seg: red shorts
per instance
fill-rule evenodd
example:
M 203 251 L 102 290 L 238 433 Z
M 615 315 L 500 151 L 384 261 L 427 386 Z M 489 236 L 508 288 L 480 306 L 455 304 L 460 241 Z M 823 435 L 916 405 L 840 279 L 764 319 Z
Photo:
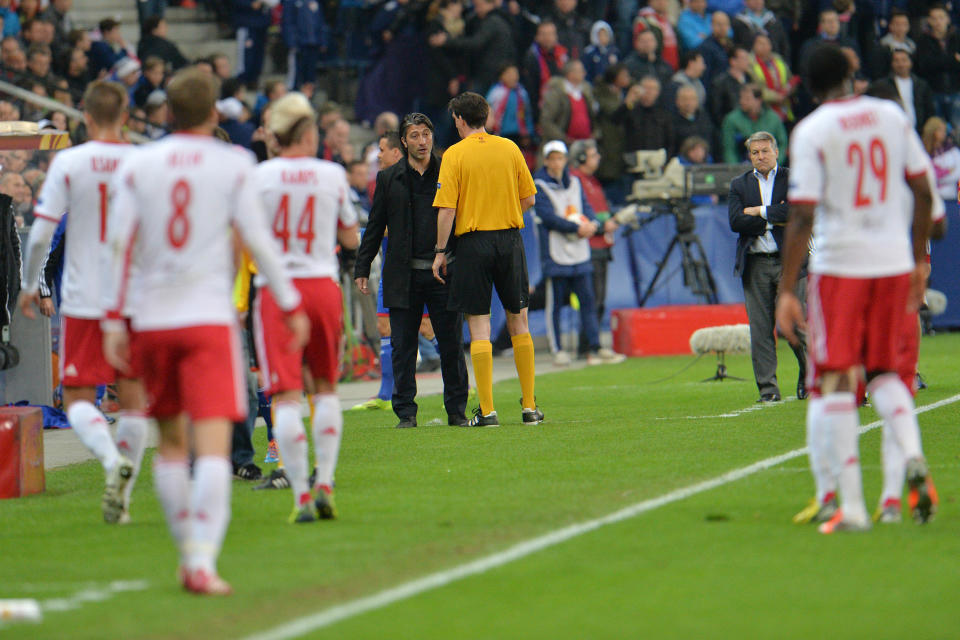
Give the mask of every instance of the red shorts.
M 268 288 L 260 288 L 255 304 L 254 331 L 259 364 L 267 396 L 280 392 L 303 389 L 302 364 L 306 364 L 312 376 L 335 384 L 339 377 L 343 315 L 342 295 L 339 285 L 329 278 L 294 279 L 294 283 L 301 295 L 304 310 L 310 320 L 311 328 L 309 341 L 303 350 L 287 350 L 293 336 L 284 322 L 284 315 Z
M 114 383 L 117 376 L 115 369 L 108 363 L 103 354 L 103 338 L 99 319 L 77 318 L 64 315 L 61 319 L 59 364 L 61 381 L 65 387 L 83 387 Z
M 185 412 L 192 420 L 210 418 L 227 418 L 232 421 L 246 420 L 247 414 L 247 399 L 244 362 L 237 327 L 230 325 L 209 325 L 173 329 L 140 331 L 134 335 L 132 343 L 132 357 L 136 370 L 144 372 L 144 381 L 147 394 L 150 415 L 159 418 L 170 418 Z
M 808 350 L 812 364 L 811 371 L 814 384 L 819 373 L 832 371 L 844 371 L 861 364 L 867 373 L 898 370 L 900 344 L 907 315 L 905 311 L 910 287 L 910 274 L 879 278 L 848 278 L 816 274 L 811 274 L 808 289 Z
M 896 372 L 912 395 L 916 395 L 916 377 L 919 352 L 919 321 L 917 312 L 908 312 L 904 318 L 898 348 L 898 358 Z

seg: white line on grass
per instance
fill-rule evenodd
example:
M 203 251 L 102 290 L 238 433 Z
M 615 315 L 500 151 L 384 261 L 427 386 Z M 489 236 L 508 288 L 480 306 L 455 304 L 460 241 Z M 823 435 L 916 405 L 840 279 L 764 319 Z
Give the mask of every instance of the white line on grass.
M 762 410 L 797 400 L 796 396 L 789 396 L 780 401 L 772 402 L 757 403 L 746 408 L 733 410 L 722 414 L 695 416 L 656 417 L 657 420 L 673 420 L 684 419 L 693 420 L 734 418 L 749 413 Z
M 81 607 L 86 602 L 100 602 L 111 598 L 117 593 L 146 590 L 149 586 L 149 582 L 142 580 L 132 580 L 128 581 L 118 580 L 102 586 L 88 586 L 79 590 L 71 596 L 64 598 L 47 599 L 41 602 L 41 607 L 44 612 L 57 612 L 73 610 Z
M 379 592 L 302 617 L 261 633 L 248 636 L 246 640 L 283 640 L 294 638 L 352 617 L 381 608 L 474 575 L 480 574 L 605 526 L 623 521 L 658 508 L 739 480 L 806 454 L 808 449 L 804 447 L 762 460 L 699 483 L 675 490 L 658 497 L 639 502 L 602 517 L 565 527 L 519 543 L 505 550 L 482 557 L 476 560 L 428 575 Z M 918 408 L 914 412 L 921 414 L 957 402 L 960 398 L 959 394 Z M 881 425 L 879 420 L 860 427 L 860 434 L 865 433 Z

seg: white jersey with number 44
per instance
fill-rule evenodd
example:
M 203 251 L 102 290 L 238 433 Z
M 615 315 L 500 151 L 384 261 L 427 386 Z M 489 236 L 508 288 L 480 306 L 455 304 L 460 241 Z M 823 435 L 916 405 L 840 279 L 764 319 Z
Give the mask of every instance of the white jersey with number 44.
M 349 228 L 357 225 L 357 214 L 349 196 L 350 190 L 345 170 L 340 164 L 309 157 L 284 158 L 278 157 L 260 164 L 255 171 L 255 181 L 258 187 L 262 203 L 270 222 L 275 245 L 280 250 L 287 274 L 293 278 L 338 278 L 339 265 L 335 254 L 338 228 Z
M 92 141 L 58 152 L 52 161 L 35 209 L 36 216 L 58 224 L 65 213 L 69 212 L 65 238 L 66 246 L 63 278 L 61 311 L 67 315 L 80 318 L 101 318 L 101 257 L 107 238 L 107 227 L 109 203 L 109 184 L 120 161 L 133 149 L 131 145 Z
M 795 127 L 790 139 L 790 202 L 817 204 L 813 235 L 817 250 L 810 258 L 810 272 L 852 278 L 884 277 L 910 272 L 914 265 L 911 240 L 912 208 L 904 205 L 911 200 L 906 179 L 924 175 L 928 161 L 922 144 L 902 109 L 893 102 L 869 97 L 858 97 L 826 102 Z
M 133 327 L 138 330 L 173 329 L 194 326 L 235 324 L 236 318 L 232 296 L 235 269 L 232 230 L 236 228 L 270 285 L 282 309 L 291 310 L 299 304 L 299 295 L 285 276 L 278 255 L 272 245 L 253 179 L 255 163 L 252 153 L 206 136 L 175 134 L 132 151 L 115 174 L 114 212 L 109 232 L 114 261 L 110 283 L 108 317 L 115 318 L 126 294 L 125 269 L 134 253 L 138 264 L 138 303 L 133 310 Z

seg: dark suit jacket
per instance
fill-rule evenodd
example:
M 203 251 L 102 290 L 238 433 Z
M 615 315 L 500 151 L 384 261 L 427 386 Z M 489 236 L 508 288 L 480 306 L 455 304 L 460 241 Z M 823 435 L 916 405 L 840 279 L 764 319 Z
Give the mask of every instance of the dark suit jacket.
M 375 190 L 367 224 L 358 252 L 355 268 L 354 278 L 369 277 L 371 264 L 380 249 L 382 237 L 389 228 L 389 238 L 382 271 L 383 301 L 386 308 L 409 308 L 411 273 L 410 263 L 413 250 L 413 214 L 409 188 L 405 175 L 408 165 L 406 158 L 402 158 L 399 162 L 377 174 Z M 439 174 L 439 158 L 427 170 Z M 455 237 L 452 232 L 447 245 L 452 251 L 455 245 Z
M 910 74 L 913 80 L 913 104 L 916 116 L 916 128 L 918 132 L 922 132 L 923 126 L 929 118 L 936 115 L 932 89 L 926 81 L 914 74 Z M 878 81 L 887 85 L 899 94 L 893 74 Z
M 767 218 L 756 216 L 750 216 L 744 213 L 744 208 L 762 205 L 759 183 L 751 169 L 735 179 L 731 182 L 728 200 L 728 212 L 731 229 L 739 235 L 735 265 L 735 275 L 742 276 L 747 248 L 756 238 L 766 233 L 768 221 L 773 225 L 772 234 L 777 245 L 781 250 L 784 237 L 784 227 L 788 218 L 789 207 L 787 200 L 789 172 L 786 167 L 778 166 L 771 199 L 772 204 L 767 207 Z

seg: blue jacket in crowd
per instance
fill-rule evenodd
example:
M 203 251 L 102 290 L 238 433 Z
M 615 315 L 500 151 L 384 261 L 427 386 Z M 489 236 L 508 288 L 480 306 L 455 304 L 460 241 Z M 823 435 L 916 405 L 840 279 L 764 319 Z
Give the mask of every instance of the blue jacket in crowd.
M 258 0 L 233 0 L 233 19 L 235 27 L 244 27 L 252 29 L 264 29 L 269 27 L 271 23 L 271 10 L 266 4 L 262 3 L 259 9 L 253 9 L 252 4 Z
M 566 234 L 570 233 L 576 234 L 579 228 L 579 224 L 555 213 L 553 203 L 538 185 L 538 192 L 535 201 L 535 211 L 540 223 L 541 228 L 538 232 L 543 273 L 544 277 L 569 277 L 592 272 L 592 264 L 588 258 L 584 263 L 572 265 L 559 265 L 550 257 L 549 242 L 549 231 L 554 231 Z M 564 169 L 562 180 L 558 181 L 548 174 L 546 167 L 542 167 L 533 174 L 534 181 L 542 181 L 549 186 L 555 186 L 559 189 L 566 189 L 570 187 L 571 177 L 568 169 Z M 581 212 L 591 220 L 596 220 L 595 213 L 586 198 L 584 191 L 581 186 Z
M 329 30 L 324 18 L 322 8 L 318 0 L 282 0 L 282 35 L 284 42 L 289 48 L 312 47 L 326 48 L 329 44 Z

